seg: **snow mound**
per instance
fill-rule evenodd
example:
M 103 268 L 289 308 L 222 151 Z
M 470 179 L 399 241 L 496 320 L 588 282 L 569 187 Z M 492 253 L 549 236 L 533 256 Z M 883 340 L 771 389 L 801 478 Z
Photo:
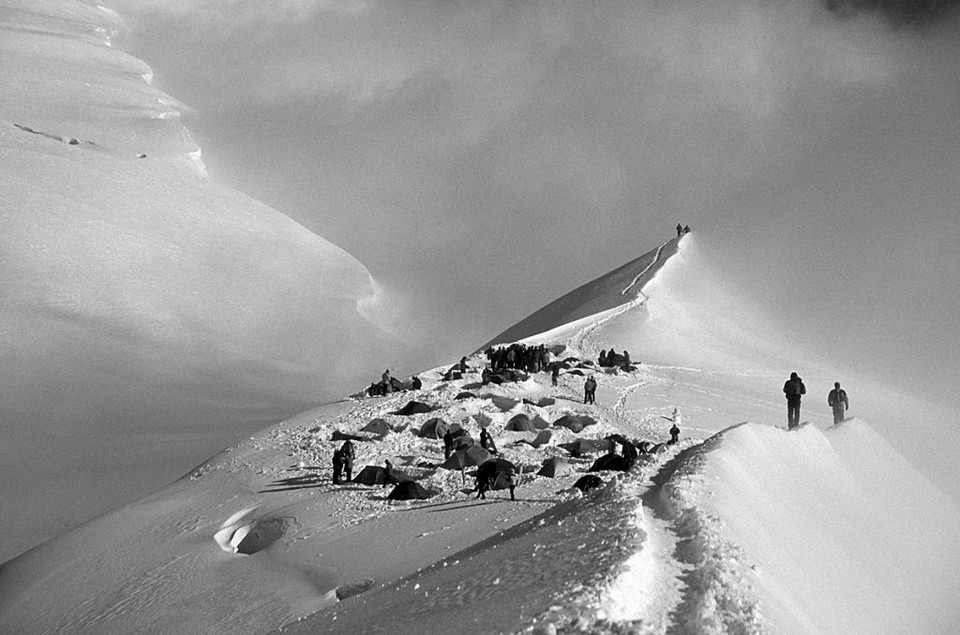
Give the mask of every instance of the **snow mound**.
M 764 628 L 783 633 L 838 632 L 954 632 L 960 622 L 960 610 L 954 601 L 960 591 L 956 570 L 960 562 L 960 512 L 955 504 L 927 481 L 864 422 L 853 420 L 823 432 L 812 425 L 795 432 L 748 423 L 733 427 L 677 457 L 671 473 L 647 499 L 660 514 L 674 523 L 679 539 L 677 551 L 683 561 L 695 567 L 688 579 L 680 615 L 689 632 L 761 632 Z

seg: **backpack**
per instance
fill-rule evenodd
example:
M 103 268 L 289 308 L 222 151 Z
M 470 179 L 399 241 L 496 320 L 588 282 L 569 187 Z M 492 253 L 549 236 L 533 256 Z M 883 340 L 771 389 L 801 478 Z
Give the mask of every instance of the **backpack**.
M 801 390 L 802 384 L 801 380 L 797 379 L 798 380 L 788 380 L 786 383 L 784 392 L 788 397 L 793 396 L 799 396 L 803 394 L 803 391 Z

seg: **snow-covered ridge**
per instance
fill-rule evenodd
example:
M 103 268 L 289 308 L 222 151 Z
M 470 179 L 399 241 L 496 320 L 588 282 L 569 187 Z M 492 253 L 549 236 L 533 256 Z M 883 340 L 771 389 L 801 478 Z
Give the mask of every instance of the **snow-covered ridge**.
M 824 429 L 808 425 L 795 432 L 749 423 L 733 426 L 704 443 L 684 450 L 646 496 L 646 503 L 678 539 L 676 551 L 687 564 L 695 567 L 681 613 L 684 632 L 751 632 L 802 633 L 819 632 L 928 633 L 951 632 L 960 622 L 960 609 L 955 604 L 960 582 L 955 573 L 960 560 L 960 513 L 956 504 L 931 485 L 865 422 L 855 419 Z
M 545 306 L 498 335 L 481 348 L 486 348 L 493 344 L 514 342 L 536 335 L 546 334 L 557 328 L 616 308 L 637 300 L 645 284 L 651 280 L 663 265 L 676 251 L 681 238 L 675 238 L 660 245 L 655 249 L 598 278 L 579 287 Z
M 697 306 L 723 313 L 729 302 L 709 283 L 710 266 L 689 235 L 675 255 L 645 287 L 642 302 L 621 305 L 532 336 L 568 361 L 556 387 L 545 372 L 497 385 L 480 383 L 483 355 L 470 356 L 465 376 L 444 379 L 446 366 L 422 372 L 423 388 L 370 399 L 360 396 L 303 413 L 220 453 L 168 488 L 93 521 L 0 567 L 0 630 L 55 630 L 237 632 L 357 632 L 386 628 L 395 633 L 440 632 L 456 627 L 477 632 L 516 632 L 549 625 L 575 631 L 670 633 L 954 632 L 960 621 L 954 602 L 960 558 L 960 511 L 863 420 L 855 418 L 831 427 L 827 409 L 811 401 L 803 412 L 811 423 L 794 432 L 783 430 L 782 377 L 765 364 L 778 357 L 757 315 L 751 350 L 724 350 L 742 344 L 740 330 L 721 338 L 722 314 L 709 338 L 696 339 Z M 492 433 L 503 456 L 520 467 L 523 474 L 515 503 L 502 490 L 479 502 L 469 491 L 471 473 L 437 467 L 443 460 L 442 441 L 417 434 L 434 417 L 460 424 L 475 437 L 482 426 Z M 606 485 L 583 497 L 569 486 L 590 468 L 595 456 L 570 457 L 564 442 L 619 434 L 633 440 L 664 442 L 677 408 L 682 415 L 680 443 L 650 451 L 628 472 L 596 471 Z M 330 459 L 339 434 L 358 435 L 355 473 L 390 459 L 397 470 L 435 494 L 426 501 L 390 502 L 385 487 L 330 484 Z M 639 345 L 672 329 L 685 336 L 633 370 L 602 370 L 586 362 L 601 348 L 631 346 L 636 358 L 647 352 Z M 574 472 L 554 477 L 536 475 L 543 459 L 567 456 Z M 509 431 L 508 424 L 520 415 L 548 424 L 547 434 Z M 554 424 L 567 414 L 587 415 L 597 422 L 579 432 Z M 597 405 L 582 404 L 582 385 L 587 373 L 598 378 Z M 761 350 L 751 371 L 715 363 L 717 359 L 747 364 L 752 350 Z M 428 404 L 430 412 L 398 414 L 413 399 Z M 810 365 L 808 387 L 816 389 L 827 371 Z M 387 421 L 384 433 L 362 431 L 375 418 Z

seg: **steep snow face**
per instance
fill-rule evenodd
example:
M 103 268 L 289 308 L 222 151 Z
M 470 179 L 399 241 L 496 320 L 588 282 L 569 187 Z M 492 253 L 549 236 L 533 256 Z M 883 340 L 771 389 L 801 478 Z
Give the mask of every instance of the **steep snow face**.
M 701 578 L 688 594 L 685 613 L 691 632 L 736 630 L 752 615 L 774 633 L 860 632 L 885 633 L 954 633 L 960 624 L 960 610 L 955 601 L 960 591 L 960 512 L 957 505 L 940 493 L 863 421 L 852 420 L 823 431 L 811 425 L 794 432 L 748 423 L 720 433 L 716 443 L 694 448 L 682 455 L 675 473 L 661 489 L 660 506 L 687 528 L 689 538 L 677 550 L 700 569 Z
M 237 436 L 314 403 L 344 394 L 383 362 L 383 352 L 396 344 L 368 316 L 376 312 L 378 298 L 368 271 L 350 255 L 272 209 L 208 179 L 203 171 L 196 145 L 178 120 L 183 105 L 149 85 L 150 68 L 111 46 L 122 25 L 111 11 L 93 4 L 28 0 L 0 0 L 0 82 L 4 86 L 0 128 L 0 342 L 0 383 L 5 387 L 0 413 L 0 478 L 23 486 L 4 489 L 1 560 L 41 538 L 171 480 Z

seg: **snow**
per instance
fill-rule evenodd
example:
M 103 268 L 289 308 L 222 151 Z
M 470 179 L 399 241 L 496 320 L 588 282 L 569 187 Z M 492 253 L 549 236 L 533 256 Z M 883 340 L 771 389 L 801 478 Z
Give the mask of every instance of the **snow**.
M 891 429 L 934 425 L 919 408 L 870 379 L 813 355 L 736 293 L 694 233 L 653 246 L 650 252 L 560 298 L 492 341 L 542 343 L 571 364 L 553 388 L 548 372 L 498 386 L 480 384 L 483 354 L 473 354 L 463 379 L 443 381 L 444 366 L 422 371 L 423 389 L 373 398 L 357 395 L 304 411 L 222 450 L 170 485 L 101 515 L 0 565 L 0 632 L 344 632 L 571 632 L 712 633 L 957 632 L 960 627 L 960 508 L 903 456 L 911 450 Z M 114 14 L 80 3 L 1 1 L 5 7 L 0 74 L 11 89 L 0 132 L 0 194 L 4 203 L 0 244 L 4 383 L 20 401 L 4 404 L 4 475 L 4 535 L 17 535 L 41 502 L 23 503 L 32 480 L 50 483 L 50 465 L 110 463 L 102 481 L 66 474 L 87 488 L 119 489 L 139 460 L 163 463 L 197 451 L 196 421 L 170 403 L 209 402 L 239 419 L 268 402 L 305 403 L 320 379 L 354 389 L 387 343 L 392 299 L 351 256 L 267 207 L 215 183 L 203 171 L 198 149 L 173 113 L 181 106 L 143 81 L 150 69 L 108 45 L 120 27 Z M 433 416 L 460 423 L 475 437 L 483 425 L 522 474 L 515 502 L 500 490 L 479 501 L 471 494 L 471 474 L 441 469 L 442 442 L 414 434 Z M 596 457 L 570 458 L 575 473 L 554 479 L 535 476 L 544 459 L 568 455 L 559 444 L 615 434 L 659 444 L 627 473 L 600 472 L 605 486 L 584 495 L 571 487 Z M 335 431 L 359 434 L 355 472 L 385 460 L 435 494 L 426 501 L 390 502 L 387 488 L 330 483 Z M 519 412 L 553 422 L 567 414 L 586 414 L 598 422 L 578 434 L 561 427 L 538 449 L 502 428 Z M 781 382 L 795 369 L 808 384 L 802 417 L 811 425 L 786 432 Z M 852 394 L 854 416 L 835 427 L 824 397 L 839 376 Z M 600 369 L 589 361 L 608 348 L 631 351 L 634 370 Z M 95 446 L 77 426 L 104 417 L 94 437 L 119 439 L 115 446 Z M 26 426 L 19 414 L 42 411 L 42 396 L 74 391 Z M 385 419 L 394 430 L 381 438 L 358 432 L 373 418 Z M 413 398 L 431 404 L 433 412 L 409 416 L 394 414 Z M 584 376 L 597 378 L 597 405 L 582 404 Z M 64 516 L 71 489 L 45 502 Z M 679 444 L 665 445 L 672 421 L 682 427 Z M 81 496 L 75 518 L 97 514 Z
M 122 27 L 115 13 L 83 2 L 4 0 L 0 4 L 0 80 L 4 87 L 0 132 L 0 339 L 0 382 L 5 387 L 0 413 L 0 476 L 21 486 L 2 489 L 0 529 L 12 539 L 2 541 L 0 559 L 5 559 L 92 516 L 139 497 L 174 478 L 237 437 L 362 385 L 369 375 L 405 351 L 376 317 L 380 300 L 369 272 L 352 256 L 273 209 L 207 178 L 197 145 L 179 121 L 182 103 L 150 86 L 148 65 L 108 45 Z M 197 437 L 195 448 L 172 443 L 186 428 Z M 146 457 L 132 440 L 147 433 L 155 436 Z M 77 456 L 112 454 L 108 466 Z M 41 449 L 32 441 L 38 436 L 46 440 Z
M 500 386 L 479 384 L 483 355 L 470 356 L 463 379 L 442 381 L 447 365 L 423 371 L 423 389 L 374 398 L 356 397 L 300 414 L 218 454 L 180 481 L 136 504 L 116 510 L 7 563 L 0 570 L 0 630 L 80 629 L 215 632 L 265 632 L 283 625 L 288 632 L 356 632 L 387 627 L 393 632 L 564 630 L 719 633 L 724 632 L 952 632 L 960 623 L 955 604 L 960 557 L 960 510 L 859 416 L 833 427 L 828 407 L 812 405 L 804 414 L 812 423 L 796 431 L 785 431 L 779 380 L 763 362 L 776 357 L 774 344 L 753 368 L 716 365 L 738 358 L 715 336 L 676 351 L 681 364 L 643 363 L 634 371 L 600 372 L 588 365 L 563 372 L 555 389 L 547 372 Z M 651 314 L 678 315 L 688 309 L 670 306 L 675 280 L 709 277 L 710 265 L 689 235 L 634 300 L 529 339 L 547 341 L 560 358 L 588 359 L 614 343 L 641 352 L 639 331 L 661 328 Z M 524 472 L 515 503 L 500 491 L 479 502 L 469 492 L 471 476 L 434 467 L 442 461 L 442 443 L 414 433 L 433 416 L 460 423 L 475 437 L 484 424 L 505 456 Z M 606 486 L 585 496 L 570 487 L 594 458 L 571 459 L 575 473 L 555 479 L 534 476 L 544 458 L 567 455 L 558 444 L 618 432 L 632 439 L 664 442 L 673 420 L 682 421 L 681 441 L 642 458 L 629 474 L 601 473 Z M 379 416 L 395 431 L 357 443 L 356 471 L 389 460 L 435 495 L 426 501 L 390 502 L 385 488 L 329 483 L 333 431 L 355 433 Z M 536 449 L 502 428 L 520 412 L 552 422 L 565 414 L 585 413 L 599 421 L 578 435 L 559 427 L 548 444 Z M 584 374 L 598 378 L 597 405 L 580 404 Z M 392 414 L 412 399 L 429 403 L 434 411 L 410 416 Z M 733 300 L 712 290 L 713 310 Z M 688 285 L 681 301 L 701 305 Z M 807 366 L 811 383 L 825 371 Z M 94 599 L 84 596 L 89 587 L 105 590 Z M 464 390 L 477 397 L 455 399 Z

